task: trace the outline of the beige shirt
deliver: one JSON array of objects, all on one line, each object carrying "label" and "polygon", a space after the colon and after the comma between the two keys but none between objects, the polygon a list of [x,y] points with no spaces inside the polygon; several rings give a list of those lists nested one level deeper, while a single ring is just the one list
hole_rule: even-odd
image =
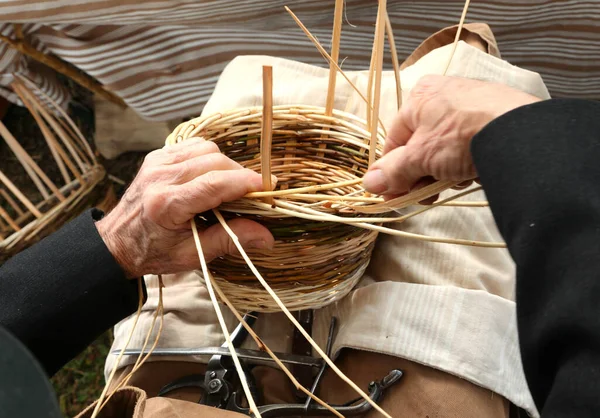
[{"label": "beige shirt", "polygon": [[[339,317],[339,330],[332,350],[336,354],[343,346],[395,355],[451,373],[502,395],[534,416],[538,415],[525,381],[519,350],[514,304],[515,269],[508,252],[503,249],[490,249],[421,242],[404,238],[380,235],[369,267],[358,287],[343,299],[315,312],[314,335],[318,343],[324,345],[331,315]],[[260,105],[262,90],[262,65],[274,66],[274,104],[307,104],[324,106],[327,88],[328,70],[294,61],[265,56],[237,57],[224,71],[202,115],[233,108]],[[223,338],[206,291],[199,283],[196,272],[166,277],[164,294],[165,308],[165,325],[159,347],[196,347],[221,345]],[[485,241],[501,241],[489,208],[439,207],[394,227],[408,232]],[[460,41],[447,75],[499,82],[547,99],[549,95],[540,75],[516,67]],[[401,73],[403,92],[405,98],[419,78],[426,74],[441,74],[447,62],[452,47],[448,45],[429,52]],[[258,333],[273,350],[290,350],[292,327],[280,313],[260,316],[257,326]],[[141,347],[157,302],[156,277],[147,277],[148,299],[130,347]],[[335,107],[364,117],[366,105],[340,76],[337,85]],[[383,79],[381,119],[387,126],[397,111],[393,72],[385,72]],[[122,347],[133,320],[129,318],[116,326],[114,348]],[[366,91],[367,71],[347,73],[360,89]],[[485,200],[483,193],[478,192],[462,199]],[[236,325],[234,317],[226,312],[230,330]],[[109,356],[106,366],[108,372],[114,365],[114,356]],[[486,28],[479,28],[487,39],[493,39]],[[134,358],[126,358],[120,366],[133,363]],[[190,361],[205,361],[198,358],[185,358]]]}]

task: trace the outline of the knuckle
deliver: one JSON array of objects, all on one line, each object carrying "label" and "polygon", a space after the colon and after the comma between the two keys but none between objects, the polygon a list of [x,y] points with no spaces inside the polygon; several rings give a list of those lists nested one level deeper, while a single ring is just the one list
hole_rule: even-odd
[{"label": "knuckle", "polygon": [[205,188],[207,192],[214,195],[218,194],[220,183],[220,177],[217,171],[211,171],[206,173],[203,177]]},{"label": "knuckle", "polygon": [[435,158],[439,151],[439,146],[438,142],[434,139],[429,139],[421,143],[420,151],[418,155],[419,156],[415,155],[415,159],[412,163],[421,165],[424,172],[428,174],[435,174],[436,170],[435,163]]},{"label": "knuckle", "polygon": [[147,183],[156,183],[168,176],[168,169],[161,165],[153,165],[146,168],[143,172],[143,177]]},{"label": "knuckle", "polygon": [[414,97],[419,98],[429,93],[432,89],[437,83],[437,75],[425,75],[416,83],[411,92],[411,96]]},{"label": "knuckle", "polygon": [[211,153],[209,154],[208,154],[203,157],[203,164],[209,167],[225,167],[229,159],[224,155],[220,153]]},{"label": "knuckle", "polygon": [[214,171],[212,171],[207,173],[202,176],[202,190],[209,204],[214,207],[218,206],[222,202],[221,195],[222,188],[221,185],[221,179],[219,173]]},{"label": "knuckle", "polygon": [[158,149],[150,152],[145,156],[142,165],[142,167],[151,165],[155,164],[163,158],[165,154],[165,150],[163,149]]},{"label": "knuckle", "polygon": [[147,188],[144,192],[142,198],[144,210],[144,213],[152,219],[156,219],[160,218],[162,214],[169,205],[170,198],[169,193],[166,187],[155,187],[151,188]]},{"label": "knuckle", "polygon": [[211,141],[207,141],[203,143],[203,145],[206,149],[206,152],[209,153],[219,153],[220,155],[220,150],[218,146],[215,142]]},{"label": "knuckle", "polygon": [[242,171],[244,179],[248,180],[249,181],[254,178],[262,178],[260,174],[253,170],[248,168],[243,168]]}]

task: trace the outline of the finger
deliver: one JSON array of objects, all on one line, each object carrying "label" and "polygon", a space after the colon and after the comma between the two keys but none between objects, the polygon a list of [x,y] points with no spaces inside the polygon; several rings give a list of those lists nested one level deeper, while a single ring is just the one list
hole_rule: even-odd
[{"label": "finger", "polygon": [[463,182],[456,185],[457,186],[452,187],[452,189],[457,190],[462,190],[467,188],[472,185],[473,181],[474,180],[470,180]]},{"label": "finger", "polygon": [[[254,249],[272,249],[274,245],[275,241],[272,235],[268,229],[259,223],[247,219],[239,218],[228,222],[228,224],[238,238],[240,243],[245,250]],[[221,224],[212,226],[201,233],[201,240],[207,261],[225,255],[236,255],[240,253],[230,237]]]},{"label": "finger", "polygon": [[220,152],[218,147],[214,142],[205,140],[201,138],[191,138],[178,144],[167,146],[161,149],[153,151],[146,156],[145,162],[155,165],[161,164],[165,165],[172,164],[176,164],[195,157],[207,154]]},{"label": "finger", "polygon": [[[272,235],[268,229],[256,222],[247,219],[239,218],[228,222],[228,224],[238,238],[242,246],[245,250],[256,249],[272,249],[274,245],[275,241]],[[218,257],[226,255],[237,255],[239,252],[233,241],[224,229],[222,225],[216,224],[199,233],[201,243],[204,256],[208,263]],[[187,271],[200,268],[200,264],[197,249],[193,237],[187,239],[176,247],[172,253],[171,259],[177,260],[178,266],[175,268],[179,271]]]},{"label": "finger", "polygon": [[[432,184],[436,181],[432,176],[428,176],[420,179],[411,187],[410,192],[416,191]],[[424,205],[430,205],[434,203],[439,198],[439,193],[434,195],[420,201],[419,200],[419,204]]]},{"label": "finger", "polygon": [[258,173],[248,169],[237,169],[239,170],[212,171],[181,185],[169,186],[169,203],[166,214],[168,218],[163,220],[166,224],[180,225],[188,221],[196,214],[218,207],[221,203],[236,200],[251,192],[263,190],[262,179]]},{"label": "finger", "polygon": [[399,194],[409,191],[420,178],[428,175],[424,171],[421,166],[417,147],[412,147],[402,146],[391,151],[375,163],[366,174],[363,179],[363,185],[367,191],[380,195]]},{"label": "finger", "polygon": [[396,148],[406,145],[414,133],[410,128],[408,123],[409,119],[409,109],[405,105],[398,113],[394,119],[387,135],[384,146],[384,155]]},{"label": "finger", "polygon": [[198,177],[211,171],[236,170],[244,168],[241,165],[220,153],[210,153],[185,160],[175,164],[161,165],[157,166],[150,175],[153,175],[152,181],[163,181],[169,184],[181,184],[186,183]]}]

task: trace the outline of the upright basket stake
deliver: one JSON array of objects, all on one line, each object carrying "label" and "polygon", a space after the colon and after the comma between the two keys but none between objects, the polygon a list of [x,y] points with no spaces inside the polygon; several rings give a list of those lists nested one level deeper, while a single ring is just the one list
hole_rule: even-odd
[{"label": "upright basket stake", "polygon": [[446,66],[442,75],[446,75],[447,72],[450,66],[457,47],[465,20],[468,9],[470,4],[470,0],[466,0],[464,5],[456,35],[453,43],[451,52]]},{"label": "upright basket stake", "polygon": [[[334,64],[337,64],[339,60],[339,52],[341,35],[344,0],[336,0],[335,5],[331,49],[331,58],[329,72],[328,86],[326,102],[325,116],[332,116],[334,106],[335,98],[337,71]],[[320,143],[318,148],[323,149],[327,148],[327,143]],[[325,153],[318,153],[317,157],[324,157]],[[325,139],[326,135],[325,133],[321,135],[321,139]]]},{"label": "upright basket stake", "polygon": [[388,14],[386,10],[386,29],[391,55],[393,66],[394,73],[396,84],[397,106],[399,110],[402,104],[402,100],[400,72],[400,66],[398,58],[397,51],[394,38],[394,34],[392,28],[390,19]]},{"label": "upright basket stake", "polygon": [[[369,102],[367,98],[360,90],[350,79],[344,71],[340,67],[332,58],[323,47],[320,43],[315,37],[292,11],[289,7],[285,6],[286,10],[294,20],[300,28],[312,42],[323,57],[325,59],[332,65],[336,68],[336,69],[348,83],[352,88],[365,103],[367,103],[368,108],[371,109]],[[385,127],[382,121],[379,118],[379,124],[385,133]]]},{"label": "upright basket stake", "polygon": [[[271,66],[263,66],[263,103],[260,150],[261,158],[261,169],[264,191],[272,191],[271,168],[271,150],[273,127],[273,98],[272,89],[273,79]],[[273,197],[266,197],[265,202],[269,204],[274,204]]]},{"label": "upright basket stake", "polygon": [[336,0],[335,7],[332,37],[331,52],[331,59],[330,63],[326,107],[325,116],[332,116],[335,98],[337,73],[336,66],[339,60],[339,54],[343,14],[344,0]]},{"label": "upright basket stake", "polygon": [[377,136],[378,130],[379,110],[380,104],[383,58],[383,54],[385,31],[386,0],[379,0],[378,15],[377,20],[375,40],[376,43],[374,48],[376,57],[374,61],[375,67],[375,77],[372,112],[370,131],[371,131],[369,161],[369,166],[371,166],[375,161],[378,137]]}]

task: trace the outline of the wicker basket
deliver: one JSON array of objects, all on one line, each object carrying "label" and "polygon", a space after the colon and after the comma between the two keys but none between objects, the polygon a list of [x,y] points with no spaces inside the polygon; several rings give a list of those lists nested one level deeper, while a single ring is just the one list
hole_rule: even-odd
[{"label": "wicker basket", "polygon": [[[225,217],[243,216],[257,221],[269,228],[277,241],[273,251],[253,250],[247,252],[259,270],[288,308],[292,310],[318,308],[345,296],[360,279],[369,262],[376,238],[377,232],[337,223],[310,221],[277,212],[261,198],[247,198],[220,206]],[[332,197],[363,195],[364,190],[358,181],[367,170],[370,133],[365,122],[351,114],[335,110],[331,117],[325,115],[325,108],[297,105],[295,106],[273,106],[273,130],[271,152],[271,172],[278,177],[277,190],[288,190],[348,181],[346,186],[316,191],[308,202],[305,196],[288,195],[284,200],[291,204],[324,213],[347,217],[366,216],[346,201],[332,200]],[[246,168],[261,172],[260,140],[262,108],[256,107],[231,111],[189,121],[179,125],[167,139],[167,146],[196,136],[215,142],[223,153]],[[225,293],[240,310],[272,312],[281,310],[259,284],[242,258],[237,256],[227,256],[212,261],[209,267]],[[378,133],[378,154],[385,138],[382,131]],[[207,225],[216,222],[209,214],[202,217]]]},{"label": "wicker basket", "polygon": [[[93,204],[104,199],[103,205],[110,207],[114,202],[106,196],[111,196],[109,183],[105,180],[105,170],[98,163],[89,145],[74,123],[60,107],[38,89],[36,85],[27,79],[16,76],[13,88],[32,115],[41,131],[46,143],[39,146],[48,148],[53,158],[54,166],[41,168],[0,121],[0,134],[16,158],[14,162],[19,164],[24,173],[16,179],[1,171],[8,166],[9,157],[5,159],[0,170],[0,263],[46,236]],[[58,180],[50,178],[49,172],[59,173]]]}]

